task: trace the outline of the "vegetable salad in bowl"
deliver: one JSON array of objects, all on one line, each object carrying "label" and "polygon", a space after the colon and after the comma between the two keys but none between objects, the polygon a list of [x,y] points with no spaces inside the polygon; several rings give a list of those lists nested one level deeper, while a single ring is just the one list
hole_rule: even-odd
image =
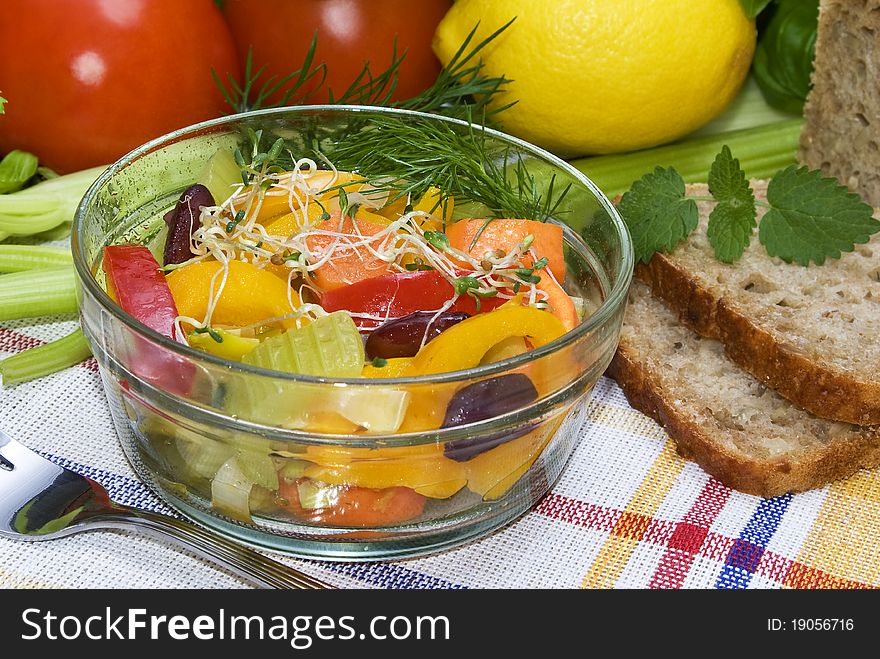
[{"label": "vegetable salad in bowl", "polygon": [[[587,394],[609,361],[616,344],[632,260],[628,236],[612,206],[581,174],[533,147],[467,122],[408,112],[351,107],[273,110],[201,124],[146,145],[110,169],[88,193],[78,213],[73,246],[82,283],[83,328],[96,354],[123,447],[139,474],[172,505],[197,520],[246,541],[300,555],[354,560],[414,554],[453,545],[500,526],[528,509],[554,482],[577,441]],[[581,229],[584,240],[559,220]]]}]

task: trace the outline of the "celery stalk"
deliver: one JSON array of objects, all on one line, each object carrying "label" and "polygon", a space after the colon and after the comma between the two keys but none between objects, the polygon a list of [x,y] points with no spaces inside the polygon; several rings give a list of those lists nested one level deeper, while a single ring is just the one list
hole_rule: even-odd
[{"label": "celery stalk", "polygon": [[0,320],[8,320],[40,316],[72,313],[77,311],[78,306],[76,294],[75,275],[74,270],[68,266],[59,268],[50,268],[0,275]]},{"label": "celery stalk", "polygon": [[78,363],[92,355],[90,349],[81,329],[77,329],[72,333],[62,338],[44,345],[26,350],[0,361],[0,375],[3,379],[3,386],[10,386],[48,375]]},{"label": "celery stalk", "polygon": [[589,157],[571,161],[572,165],[585,174],[608,196],[613,197],[628,190],[635,181],[658,166],[673,167],[680,173],[686,182],[705,182],[713,160],[724,144],[728,145],[749,178],[767,178],[786,166],[796,163],[796,155],[803,119],[792,119],[761,126],[689,139],[676,143],[626,154]]},{"label": "celery stalk", "polygon": [[70,266],[72,262],[72,256],[69,249],[52,247],[10,244],[0,245],[0,272],[19,272],[36,269]]},{"label": "celery stalk", "polygon": [[105,168],[98,167],[50,179],[13,193],[0,195],[0,233],[22,236],[47,231],[71,220],[78,204],[88,188]]}]

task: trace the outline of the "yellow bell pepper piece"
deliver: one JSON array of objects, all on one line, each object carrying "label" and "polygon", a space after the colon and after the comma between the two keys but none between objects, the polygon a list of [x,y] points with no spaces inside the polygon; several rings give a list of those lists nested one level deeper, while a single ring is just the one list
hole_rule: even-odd
[{"label": "yellow bell pepper piece", "polygon": [[404,377],[411,363],[411,358],[393,358],[387,360],[386,366],[378,367],[368,364],[364,367],[362,376],[369,378],[393,378]]},{"label": "yellow bell pepper piece", "polygon": [[420,218],[420,225],[424,231],[443,231],[446,224],[451,221],[454,208],[454,198],[450,196],[446,199],[445,208],[441,201],[441,192],[438,188],[431,186],[413,207],[413,211],[423,211],[432,215],[429,218]]},{"label": "yellow bell pepper piece", "polygon": [[[249,263],[235,260],[228,263],[229,270],[225,285],[214,309],[211,320],[212,324],[239,327],[255,324],[273,318],[289,314],[301,304],[298,294],[289,288],[282,279]],[[179,314],[201,320],[206,314],[212,291],[211,287],[213,276],[224,266],[218,261],[205,261],[194,263],[175,270],[166,277]],[[283,327],[292,328],[296,326],[295,321],[289,319],[280,322]],[[223,274],[218,274],[215,283],[215,290],[219,287]]]},{"label": "yellow bell pepper piece", "polygon": [[[566,332],[561,322],[550,313],[531,307],[505,305],[490,312],[471,317],[446,330],[422,348],[402,375],[407,376],[425,375],[462,370],[474,367],[482,363],[487,356],[491,356],[495,347],[513,337],[527,338],[533,347],[538,347],[550,342]],[[439,428],[443,421],[446,408],[455,391],[455,386],[450,384],[440,384],[412,391],[412,399],[400,432],[413,432]],[[539,379],[535,368],[531,365],[525,368],[540,391],[542,387],[534,380]]]},{"label": "yellow bell pepper piece", "polygon": [[235,361],[241,361],[242,357],[259,345],[259,339],[242,337],[230,332],[217,328],[214,333],[221,338],[220,343],[208,333],[192,333],[187,337],[189,345],[217,356]]},{"label": "yellow bell pepper piece", "polygon": [[316,464],[306,469],[305,475],[310,478],[337,485],[351,485],[368,488],[381,489],[399,486],[408,487],[430,498],[448,498],[463,488],[466,482],[463,465],[444,456],[442,446],[433,444],[415,446],[371,449],[328,446],[308,446],[303,458]]},{"label": "yellow bell pepper piece", "polygon": [[476,456],[463,463],[468,483],[468,489],[480,495],[486,500],[492,500],[502,497],[520,479],[538,458],[554,435],[561,423],[563,415],[550,420],[523,436],[502,444]]},{"label": "yellow bell pepper piece", "polygon": [[423,375],[462,370],[478,365],[492,347],[512,337],[526,337],[533,347],[541,347],[566,333],[563,324],[548,312],[531,307],[504,306],[489,312],[471,317],[446,330],[422,348],[412,360],[408,375]]}]

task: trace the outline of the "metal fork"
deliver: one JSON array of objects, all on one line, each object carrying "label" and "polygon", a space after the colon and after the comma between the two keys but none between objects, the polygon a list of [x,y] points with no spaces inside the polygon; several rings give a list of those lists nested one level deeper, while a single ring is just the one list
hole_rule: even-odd
[{"label": "metal fork", "polygon": [[172,540],[240,576],[262,587],[284,589],[324,589],[332,586],[195,525],[172,517],[118,504],[112,501],[102,485],[75,472],[60,466],[42,457],[0,431],[0,537],[26,541],[50,540],[93,529],[137,529],[158,537]]}]

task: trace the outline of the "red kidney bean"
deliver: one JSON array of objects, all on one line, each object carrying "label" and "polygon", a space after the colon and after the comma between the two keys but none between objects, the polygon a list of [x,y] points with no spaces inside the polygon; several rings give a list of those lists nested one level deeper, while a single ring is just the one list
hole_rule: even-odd
[{"label": "red kidney bean", "polygon": [[466,312],[445,312],[438,315],[433,312],[416,312],[406,316],[386,322],[373,331],[365,341],[365,349],[368,359],[379,358],[385,359],[414,356],[419,350],[423,341],[428,342],[450,327],[470,317]]},{"label": "red kidney bean", "polygon": [[[524,407],[535,401],[539,394],[529,378],[520,372],[498,376],[480,381],[464,387],[455,393],[448,405],[442,428],[452,427],[484,420],[505,414]],[[458,461],[466,461],[482,453],[525,434],[533,428],[534,424],[527,425],[507,432],[478,436],[447,442],[444,447],[444,453],[448,458]]]},{"label": "red kidney bean", "polygon": [[175,207],[164,216],[164,220],[168,226],[168,234],[164,251],[164,265],[175,264],[185,262],[194,256],[190,248],[192,235],[199,222],[200,208],[207,206],[214,206],[215,202],[209,190],[201,184],[195,184],[186,189],[181,195]]}]

